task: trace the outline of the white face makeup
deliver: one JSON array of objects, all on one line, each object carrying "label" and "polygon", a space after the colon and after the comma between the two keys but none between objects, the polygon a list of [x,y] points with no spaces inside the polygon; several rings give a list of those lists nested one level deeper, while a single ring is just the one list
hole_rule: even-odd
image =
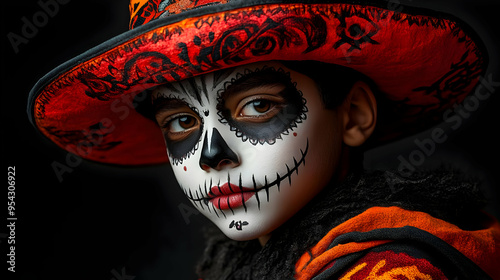
[{"label": "white face makeup", "polygon": [[163,132],[171,165],[180,186],[193,205],[220,228],[229,237],[236,240],[248,240],[266,235],[281,225],[305,205],[327,184],[336,169],[341,145],[340,127],[335,111],[324,109],[318,89],[311,79],[276,62],[266,62],[247,65],[213,73],[156,88],[153,94],[153,102],[156,109],[156,118]]}]

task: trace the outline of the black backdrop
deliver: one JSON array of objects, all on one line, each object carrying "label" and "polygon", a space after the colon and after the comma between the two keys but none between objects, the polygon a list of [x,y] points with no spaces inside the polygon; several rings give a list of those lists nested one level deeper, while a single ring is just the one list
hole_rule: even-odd
[{"label": "black backdrop", "polygon": [[[2,159],[5,177],[9,166],[15,166],[16,170],[16,273],[8,273],[23,279],[195,279],[192,267],[203,246],[200,228],[207,223],[201,215],[191,215],[186,223],[179,209],[190,206],[176,184],[168,166],[122,169],[114,167],[84,163],[77,166],[59,180],[53,171],[52,162],[66,162],[66,154],[43,140],[30,125],[25,112],[28,92],[40,77],[61,63],[128,29],[128,1],[124,0],[66,0],[66,4],[59,4],[59,10],[42,22],[32,36],[15,48],[9,38],[9,32],[21,35],[25,19],[32,21],[35,14],[43,10],[37,1],[13,1],[2,4],[2,126]],[[497,132],[500,118],[498,114],[499,97],[493,94],[446,143],[439,144],[436,151],[425,164],[449,163],[488,180],[484,188],[494,203],[498,203],[496,192],[499,153]],[[498,11],[500,4],[493,1],[417,1],[405,1],[413,5],[431,5],[440,9],[463,15],[479,27],[482,33],[489,34],[487,46],[495,50]],[[411,139],[393,146],[373,151],[366,156],[368,168],[398,165],[397,155],[407,153],[416,147]],[[7,228],[3,225],[0,231],[2,270],[7,271],[8,266],[4,260],[7,253]],[[489,71],[495,80],[500,82],[500,69],[493,62]],[[490,206],[487,210],[498,216],[497,208]],[[492,52],[491,59],[498,62],[498,53]],[[1,211],[6,214],[8,208],[5,202]],[[5,180],[3,193],[7,196],[7,184]]]}]

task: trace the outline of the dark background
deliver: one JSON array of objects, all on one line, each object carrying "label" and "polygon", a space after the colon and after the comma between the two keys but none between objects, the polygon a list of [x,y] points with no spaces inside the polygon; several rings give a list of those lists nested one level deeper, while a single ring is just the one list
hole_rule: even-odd
[{"label": "dark background", "polygon": [[[2,159],[5,177],[9,166],[16,166],[16,275],[21,279],[114,279],[195,279],[192,265],[204,248],[200,228],[207,223],[201,215],[191,215],[187,224],[178,208],[191,206],[176,184],[169,168],[165,166],[142,168],[121,168],[92,164],[85,162],[73,168],[71,173],[65,173],[61,182],[52,169],[53,162],[66,163],[66,154],[45,141],[32,127],[27,118],[26,107],[28,93],[37,80],[59,64],[128,29],[128,0],[73,0],[64,5],[60,4],[58,12],[15,52],[7,37],[9,31],[20,35],[24,17],[31,21],[34,14],[42,10],[36,1],[13,1],[2,3],[2,111]],[[499,97],[494,93],[467,122],[443,144],[438,144],[436,152],[426,161],[425,165],[435,165],[443,162],[460,168],[485,180],[484,188],[489,198],[498,205],[497,191],[499,163],[498,131],[499,127]],[[400,2],[433,7],[459,15],[488,36],[487,48],[496,49],[498,13],[500,5],[497,1],[413,1]],[[390,147],[383,147],[367,154],[366,164],[368,168],[396,166],[398,155],[408,155],[415,147],[411,138]],[[2,226],[0,231],[2,270],[6,271],[6,227]],[[500,81],[500,71],[497,64],[492,62],[489,72],[495,81]],[[498,216],[498,209],[490,205],[486,210]],[[497,53],[490,54],[492,61],[498,61]],[[2,213],[6,213],[7,204],[3,205]]]}]

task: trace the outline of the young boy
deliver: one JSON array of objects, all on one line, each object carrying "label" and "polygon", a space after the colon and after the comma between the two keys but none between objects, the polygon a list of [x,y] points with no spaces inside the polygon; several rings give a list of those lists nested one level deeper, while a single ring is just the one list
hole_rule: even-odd
[{"label": "young boy", "polygon": [[[480,212],[482,199],[474,184],[467,182],[458,174],[441,170],[409,177],[395,176],[391,183],[380,173],[364,174],[360,168],[363,149],[414,133],[437,123],[445,112],[472,92],[485,68],[485,53],[480,41],[447,16],[431,17],[433,12],[405,7],[402,12],[391,9],[383,2],[369,5],[320,2],[295,3],[287,1],[207,1],[132,1],[130,6],[132,30],[59,67],[41,80],[32,92],[29,113],[37,128],[62,147],[87,159],[106,163],[136,165],[169,161],[180,186],[190,201],[230,239],[211,232],[208,249],[197,270],[203,279],[362,279],[399,277],[434,279],[456,278],[481,279],[500,276],[495,263],[499,253],[499,227],[497,222]],[[152,108],[144,109],[143,102],[152,103]],[[153,113],[156,124],[146,117]]]}]

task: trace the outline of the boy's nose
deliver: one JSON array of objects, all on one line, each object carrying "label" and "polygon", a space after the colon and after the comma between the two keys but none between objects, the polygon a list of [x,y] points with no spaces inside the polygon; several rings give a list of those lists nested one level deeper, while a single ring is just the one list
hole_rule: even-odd
[{"label": "boy's nose", "polygon": [[210,168],[216,170],[220,170],[226,167],[235,167],[240,164],[237,156],[229,147],[217,129],[213,127],[213,129],[210,141],[208,141],[208,133],[205,134],[199,165],[203,170],[208,171]]}]

